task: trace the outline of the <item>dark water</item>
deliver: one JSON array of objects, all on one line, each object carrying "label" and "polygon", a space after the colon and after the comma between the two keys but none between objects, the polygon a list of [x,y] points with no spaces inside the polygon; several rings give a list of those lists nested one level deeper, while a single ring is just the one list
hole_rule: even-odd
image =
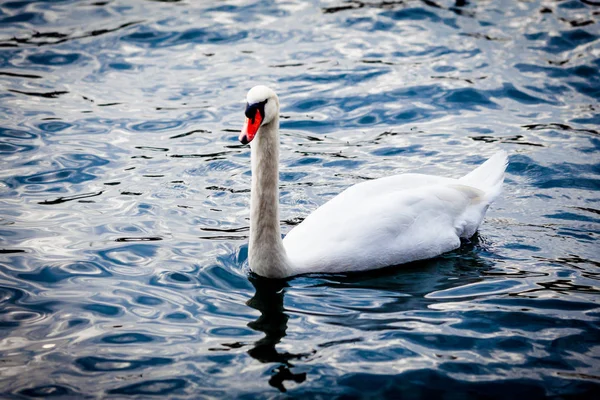
[{"label": "dark water", "polygon": [[[109,0],[105,1],[3,1],[0,10],[0,397],[128,398],[279,397],[285,392],[293,397],[486,398],[594,397],[600,393],[600,157],[600,3],[596,1],[413,1],[241,2]],[[249,276],[246,262],[250,176],[249,149],[237,143],[246,90],[259,83],[275,87],[282,102],[281,216],[284,233],[316,207],[352,183],[396,173],[414,171],[459,177],[500,148],[510,152],[510,162],[504,194],[489,212],[478,237],[455,252],[433,260],[364,274],[298,277],[282,283]]]}]

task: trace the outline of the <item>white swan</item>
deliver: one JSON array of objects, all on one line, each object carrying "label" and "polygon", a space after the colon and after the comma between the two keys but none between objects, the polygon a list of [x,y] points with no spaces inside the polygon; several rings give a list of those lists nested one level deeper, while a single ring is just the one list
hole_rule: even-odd
[{"label": "white swan", "polygon": [[252,180],[249,249],[249,262],[251,270],[264,277],[281,278],[307,273],[334,273],[369,270],[433,257],[458,248],[461,238],[469,238],[476,232],[488,207],[500,193],[507,164],[507,154],[502,150],[463,178],[456,179],[419,174],[403,174],[363,182],[350,187],[320,207],[290,231],[282,241],[280,233],[278,175],[279,151],[279,100],[274,91],[264,86],[256,86],[247,93],[246,120],[239,139],[244,144],[251,143]]}]

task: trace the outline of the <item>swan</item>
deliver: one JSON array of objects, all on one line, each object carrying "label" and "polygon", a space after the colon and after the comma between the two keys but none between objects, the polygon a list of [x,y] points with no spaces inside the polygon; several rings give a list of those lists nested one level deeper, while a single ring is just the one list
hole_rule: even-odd
[{"label": "swan", "polygon": [[434,257],[460,247],[460,238],[470,238],[477,230],[489,206],[500,193],[508,160],[507,152],[500,151],[470,173],[458,179],[411,173],[385,177],[355,184],[321,206],[295,227],[282,239],[280,231],[278,174],[279,154],[279,101],[275,91],[261,85],[251,88],[246,96],[245,122],[239,137],[240,142],[251,146],[251,193],[248,259],[251,270],[258,275],[269,278],[281,278],[310,273],[337,273],[370,270]]}]

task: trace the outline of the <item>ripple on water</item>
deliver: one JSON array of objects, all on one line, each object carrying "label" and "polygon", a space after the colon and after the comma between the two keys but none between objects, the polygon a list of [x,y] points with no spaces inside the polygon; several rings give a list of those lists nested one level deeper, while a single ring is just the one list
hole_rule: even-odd
[{"label": "ripple on water", "polygon": [[148,380],[135,384],[127,385],[114,389],[109,390],[108,394],[139,395],[170,395],[183,394],[183,390],[187,385],[187,380],[176,378],[171,379],[155,380]]},{"label": "ripple on water", "polygon": [[65,396],[75,396],[79,393],[66,386],[58,385],[45,385],[43,386],[38,386],[21,390],[19,393],[25,396],[32,397],[42,397]]},{"label": "ripple on water", "polygon": [[149,121],[137,124],[132,125],[130,129],[134,131],[142,132],[153,131],[164,131],[173,129],[178,128],[183,124],[183,121],[163,121],[158,120],[154,121]]},{"label": "ripple on water", "polygon": [[151,273],[144,268],[149,266],[156,262],[156,258],[159,253],[159,246],[150,244],[128,244],[99,251],[98,255],[108,270],[116,274],[123,275],[128,275],[132,276],[145,275]]},{"label": "ripple on water", "polygon": [[426,295],[427,298],[438,299],[458,299],[468,297],[486,296],[504,293],[511,292],[517,289],[522,289],[528,286],[526,282],[515,280],[503,279],[501,280],[487,280],[480,282],[460,286],[444,290],[432,292]]},{"label": "ripple on water", "polygon": [[73,124],[62,121],[50,121],[52,122],[47,122],[39,124],[38,127],[40,129],[44,132],[51,133],[55,133],[64,131],[72,127],[74,125]]},{"label": "ripple on water", "polygon": [[31,55],[27,57],[27,60],[33,64],[48,66],[63,66],[75,63],[81,58],[81,54],[75,53],[64,53],[52,51],[47,51],[45,52]]},{"label": "ripple on water", "polygon": [[101,338],[101,341],[110,344],[126,345],[131,344],[137,344],[153,342],[158,340],[158,338],[145,334],[131,332],[133,333],[126,333],[114,334],[106,335]]},{"label": "ripple on water", "polygon": [[55,266],[46,266],[33,273],[21,273],[17,274],[18,278],[28,281],[50,284],[60,283],[62,281],[72,279],[79,277],[90,277],[105,278],[113,275],[104,269],[100,264],[91,262],[76,262],[78,263],[73,263]]},{"label": "ripple on water", "polygon": [[7,128],[0,128],[0,154],[6,154],[4,155],[12,154],[34,150],[38,146],[28,141],[34,141],[39,138],[34,134],[26,131]]},{"label": "ripple on water", "polygon": [[[599,219],[598,110],[600,60],[594,50],[599,41],[597,5],[592,1],[508,2],[501,7],[489,2],[260,2],[246,4],[166,1],[80,3],[68,0],[55,2],[1,2],[0,17],[4,33],[0,39],[0,108],[4,116],[0,133],[0,357],[3,368],[0,397],[215,397],[307,397],[432,398],[583,397],[598,393],[598,251]],[[457,177],[501,148],[511,153],[504,191],[490,209],[478,235],[455,252],[430,260],[361,274],[309,275],[282,281],[265,280],[248,272],[250,149],[237,143],[247,89],[259,82],[276,87],[281,104],[280,216],[284,233],[350,184],[396,172],[414,171]]]},{"label": "ripple on water", "polygon": [[108,358],[93,356],[88,356],[76,359],[75,363],[81,370],[94,372],[103,371],[123,371],[144,369],[148,367],[171,364],[172,360],[168,358],[155,357],[151,357],[133,360],[113,358]]}]

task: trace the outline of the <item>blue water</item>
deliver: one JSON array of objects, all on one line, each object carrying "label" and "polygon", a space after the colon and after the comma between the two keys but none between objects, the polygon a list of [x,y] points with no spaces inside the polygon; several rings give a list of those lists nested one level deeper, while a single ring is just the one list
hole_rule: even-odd
[{"label": "blue water", "polygon": [[[309,398],[593,398],[600,393],[600,105],[600,4],[596,1],[343,1],[223,1],[3,1],[0,10],[0,398],[205,398],[275,398],[286,396]],[[511,153],[504,194],[490,209],[478,235],[459,250],[432,260],[362,274],[301,276],[285,281],[268,281],[248,273],[247,248],[250,171],[249,148],[237,143],[247,89],[259,83],[275,87],[282,103],[281,216],[284,233],[322,203],[350,185],[371,178],[412,171],[459,177],[501,148]]]}]

